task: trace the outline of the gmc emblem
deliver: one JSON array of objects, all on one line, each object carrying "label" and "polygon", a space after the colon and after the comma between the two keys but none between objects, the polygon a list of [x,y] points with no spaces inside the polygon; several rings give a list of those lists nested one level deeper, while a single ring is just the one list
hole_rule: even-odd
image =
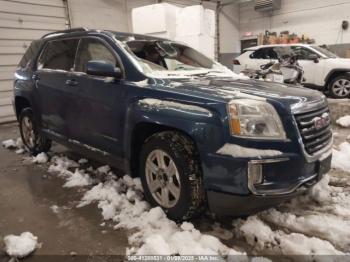
[{"label": "gmc emblem", "polygon": [[330,121],[330,117],[328,113],[324,113],[321,117],[316,117],[314,120],[314,126],[316,130],[322,129],[323,128],[329,125]]}]

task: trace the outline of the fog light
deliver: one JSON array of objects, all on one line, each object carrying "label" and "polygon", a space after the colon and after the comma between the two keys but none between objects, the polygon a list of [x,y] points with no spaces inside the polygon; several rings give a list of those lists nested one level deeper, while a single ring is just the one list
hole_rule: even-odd
[{"label": "fog light", "polygon": [[263,181],[262,168],[262,164],[258,163],[255,163],[249,162],[248,167],[248,178],[249,184],[254,185],[261,184]]}]

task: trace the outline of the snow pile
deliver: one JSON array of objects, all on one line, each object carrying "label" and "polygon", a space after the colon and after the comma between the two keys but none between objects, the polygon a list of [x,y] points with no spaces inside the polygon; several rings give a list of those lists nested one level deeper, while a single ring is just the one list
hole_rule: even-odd
[{"label": "snow pile", "polygon": [[51,163],[52,163],[49,167],[48,171],[51,172],[58,172],[63,173],[67,171],[68,171],[69,168],[78,168],[80,165],[74,161],[64,156],[63,157],[55,156],[51,159]]},{"label": "snow pile", "polygon": [[8,149],[16,149],[16,154],[23,154],[25,151],[24,145],[21,138],[17,138],[16,140],[12,139],[10,139],[3,141],[2,142],[3,147],[7,148]]},{"label": "snow pile", "polygon": [[266,253],[285,255],[303,255],[307,254],[328,255],[340,255],[344,253],[334,248],[332,244],[327,241],[314,237],[308,237],[299,233],[293,233],[289,234],[279,230],[274,231],[257,216],[251,216],[245,221],[240,223],[238,230],[243,236],[249,244],[259,251],[263,251]]},{"label": "snow pile", "polygon": [[41,153],[36,156],[32,158],[32,162],[35,163],[39,164],[46,163],[47,163],[49,159],[46,153],[43,152]]},{"label": "snow pile", "polygon": [[275,209],[271,209],[262,213],[261,216],[264,220],[275,225],[286,228],[294,232],[296,232],[311,236],[317,236],[322,239],[327,240],[335,246],[345,250],[350,250],[350,221],[348,220],[339,219],[339,217],[333,214],[329,214],[325,213],[321,214],[317,213],[303,214],[299,216],[288,212],[280,212]]},{"label": "snow pile", "polygon": [[337,120],[336,121],[337,124],[343,127],[350,127],[350,115],[346,115],[346,116],[341,117]]},{"label": "snow pile", "polygon": [[228,155],[234,157],[256,157],[275,156],[282,155],[282,152],[275,150],[266,150],[251,148],[243,147],[238,145],[232,144],[225,144],[224,146],[219,149],[216,153],[223,155]]},{"label": "snow pile", "polygon": [[74,173],[69,171],[62,173],[63,176],[65,176],[66,182],[63,186],[64,187],[69,187],[67,188],[74,187],[87,186],[92,184],[94,183],[94,179],[93,179],[87,174],[82,170],[76,169]]},{"label": "snow pile", "polygon": [[21,138],[17,138],[16,140],[12,139],[10,139],[3,141],[2,142],[3,147],[5,147],[7,149],[17,149],[16,153],[19,154],[23,153],[24,151],[24,146]]},{"label": "snow pile", "polygon": [[[68,157],[62,157],[54,156],[51,161],[52,163],[49,167],[49,172],[58,172],[59,176],[63,177],[66,181],[66,183],[62,186],[65,187],[69,187],[67,188],[74,187],[87,186],[95,183],[95,180],[91,178],[89,174],[88,174],[83,170],[81,170],[77,167],[81,166],[76,162],[67,158]],[[69,170],[71,168],[75,168],[75,171],[73,172]]]},{"label": "snow pile", "polygon": [[140,189],[141,185],[140,180],[127,175],[115,181],[110,171],[109,179],[105,183],[100,183],[87,192],[85,194],[79,207],[85,206],[96,201],[99,207],[102,211],[102,215],[105,220],[111,220],[115,222],[115,229],[123,228],[130,229],[135,229],[138,231],[129,237],[129,242],[133,247],[128,250],[128,254],[149,255],[173,255],[177,254],[184,255],[192,255],[215,254],[223,256],[230,254],[243,254],[229,248],[223,244],[215,237],[203,234],[194,228],[193,224],[185,222],[180,227],[173,221],[168,219],[163,211],[160,207],[150,208],[149,204],[143,200],[143,195]]},{"label": "snow pile", "polygon": [[29,232],[25,232],[18,236],[14,235],[9,235],[4,237],[5,250],[8,255],[14,257],[21,258],[25,257],[31,253],[38,247],[38,243],[37,242],[38,238],[31,233]]},{"label": "snow pile", "polygon": [[57,205],[54,205],[50,206],[50,208],[51,209],[53,213],[58,214],[59,213],[59,209],[60,209]]},{"label": "snow pile", "polygon": [[[85,170],[80,168],[78,163],[67,158],[55,156],[51,159],[52,164],[49,168],[49,172],[59,172],[59,176],[67,180],[63,187],[91,185],[96,182],[86,171],[92,172],[96,176],[101,174],[105,175],[105,182],[100,182],[85,193],[78,207],[82,207],[96,202],[104,220],[109,220],[115,222],[114,229],[122,228],[136,230],[136,232],[129,236],[129,242],[132,247],[128,249],[127,254],[150,255],[160,254],[169,255],[173,255],[177,254],[184,255],[217,255],[224,256],[236,254],[245,256],[246,255],[229,248],[220,242],[218,238],[209,235],[203,234],[199,231],[190,223],[184,223],[179,226],[173,221],[168,219],[163,210],[159,207],[151,208],[147,202],[143,200],[142,186],[139,178],[132,178],[127,175],[121,178],[117,179],[115,174],[111,170],[109,166],[102,166],[94,170],[91,167]],[[69,171],[74,168],[76,172]]]},{"label": "snow pile", "polygon": [[333,168],[340,169],[347,172],[350,172],[350,143],[346,142],[343,142],[343,143],[339,145],[339,150],[335,149],[333,149],[332,166]]}]

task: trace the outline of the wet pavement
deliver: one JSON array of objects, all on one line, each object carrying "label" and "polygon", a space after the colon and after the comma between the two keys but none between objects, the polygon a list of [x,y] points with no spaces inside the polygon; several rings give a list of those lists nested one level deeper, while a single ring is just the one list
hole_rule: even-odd
[{"label": "wet pavement", "polygon": [[[36,251],[36,255],[124,255],[127,244],[127,236],[125,230],[114,230],[109,227],[99,226],[103,222],[99,209],[92,205],[81,208],[75,208],[83,193],[83,188],[62,188],[64,181],[60,178],[47,172],[45,168],[34,164],[27,160],[23,160],[24,155],[19,155],[0,146],[0,245],[3,245],[2,241],[3,237],[9,234],[19,234],[28,230],[36,235],[42,244],[41,248]],[[19,137],[17,124],[0,126],[0,141],[11,138]],[[60,151],[69,154],[64,147],[54,146],[55,152]]]},{"label": "wet pavement", "polygon": [[[2,250],[2,238],[9,234],[19,234],[28,230],[38,237],[42,245],[35,253],[35,258],[39,255],[108,255],[124,255],[128,244],[126,230],[115,230],[111,227],[99,225],[103,222],[100,211],[94,204],[81,208],[76,207],[86,189],[82,187],[74,188],[63,188],[64,180],[47,171],[47,164],[41,165],[35,165],[30,160],[26,160],[26,155],[18,155],[13,151],[8,150],[0,146],[0,250]],[[20,135],[16,124],[0,126],[0,141],[12,138],[16,139]],[[206,214],[192,222],[202,232],[208,232],[216,221]],[[234,237],[230,237],[226,240],[222,239],[223,243],[229,246],[233,246],[241,251],[245,250],[249,255],[251,248],[245,242]],[[54,143],[52,150],[56,154],[62,153],[72,159],[77,160],[84,157]],[[349,130],[334,127],[335,145],[345,141],[349,134]],[[231,229],[232,219],[221,217],[220,221],[225,228]],[[332,175],[338,177],[348,176],[345,172],[333,170]],[[95,163],[96,167],[104,163]]]}]

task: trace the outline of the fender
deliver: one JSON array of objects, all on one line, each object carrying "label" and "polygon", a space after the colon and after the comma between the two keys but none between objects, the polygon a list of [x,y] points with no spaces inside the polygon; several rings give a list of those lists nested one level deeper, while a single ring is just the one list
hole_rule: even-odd
[{"label": "fender", "polygon": [[350,68],[336,68],[334,69],[333,69],[329,72],[325,78],[325,84],[328,83],[328,82],[333,74],[336,73],[350,73]]},{"label": "fender", "polygon": [[[138,124],[143,123],[147,123],[178,130],[183,132],[192,138],[195,142],[200,152],[207,151],[223,143],[224,137],[222,122],[220,115],[215,109],[211,109],[198,105],[189,104],[185,102],[155,99],[151,98],[147,98],[136,101],[130,105],[127,111],[126,122],[124,133],[125,137],[124,148],[125,155],[130,159],[131,155],[132,136],[134,131]],[[206,142],[210,140],[210,143]]]}]

